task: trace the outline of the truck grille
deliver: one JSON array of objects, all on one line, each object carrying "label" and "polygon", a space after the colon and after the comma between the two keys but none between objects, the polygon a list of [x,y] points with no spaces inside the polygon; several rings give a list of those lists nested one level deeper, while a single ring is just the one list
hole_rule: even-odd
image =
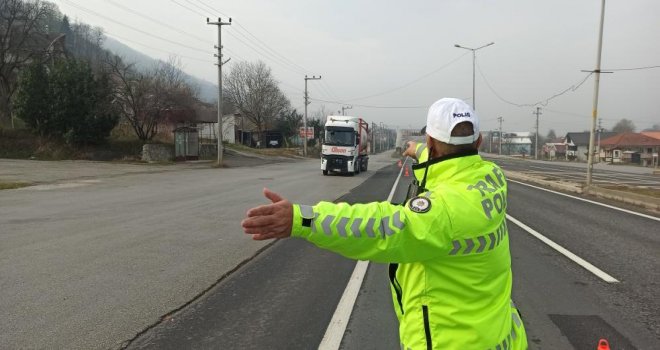
[{"label": "truck grille", "polygon": [[331,171],[336,171],[336,169],[338,169],[343,172],[347,172],[347,164],[349,159],[348,157],[340,156],[326,156],[327,162],[326,169],[330,170]]}]

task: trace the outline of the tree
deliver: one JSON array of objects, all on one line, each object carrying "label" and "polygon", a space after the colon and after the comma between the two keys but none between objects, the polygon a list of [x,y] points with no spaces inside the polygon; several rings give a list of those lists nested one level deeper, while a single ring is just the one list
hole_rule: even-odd
[{"label": "tree", "polygon": [[47,26],[43,25],[52,10],[52,5],[41,1],[3,0],[0,3],[0,119],[6,120],[10,118],[12,109],[11,102],[17,87],[19,70],[42,55],[44,46],[40,39],[47,34]]},{"label": "tree", "polygon": [[95,77],[87,63],[71,59],[57,62],[54,67],[47,67],[39,63],[34,63],[22,76],[16,100],[16,108],[18,116],[29,126],[42,136],[54,136],[62,138],[69,143],[81,144],[98,143],[104,140],[115,126],[118,120],[118,116],[113,107],[111,101],[112,96],[109,81],[107,74]]},{"label": "tree", "polygon": [[23,120],[29,128],[35,131],[41,136],[45,136],[50,129],[49,123],[51,115],[51,105],[52,95],[50,94],[49,75],[47,67],[39,62],[35,62],[22,72],[20,77],[17,91],[15,95],[14,104],[16,117]]},{"label": "tree", "polygon": [[288,148],[288,138],[292,137],[298,134],[299,128],[302,124],[303,115],[299,113],[295,110],[286,111],[282,112],[276,120],[275,123],[275,128],[281,132],[284,136],[285,142]]},{"label": "tree", "polygon": [[159,62],[152,70],[145,72],[138,72],[133,64],[126,64],[118,57],[110,57],[107,63],[115,83],[113,95],[122,117],[129,122],[139,140],[150,140],[158,133],[158,125],[164,121],[167,115],[166,110],[191,107],[196,99],[196,90],[185,81],[183,73],[179,68],[180,64],[176,58],[171,57],[168,62]]},{"label": "tree", "polygon": [[650,128],[645,129],[644,131],[660,131],[660,123],[655,123],[657,124],[653,124]]},{"label": "tree", "polygon": [[619,121],[612,129],[613,132],[620,133],[635,132],[635,127],[634,123],[630,120],[624,118]]},{"label": "tree", "polygon": [[557,137],[555,132],[554,129],[550,129],[546,137],[546,138],[548,141],[556,139]]},{"label": "tree", "polygon": [[118,121],[118,114],[111,104],[111,91],[108,74],[104,74],[98,77],[94,76],[90,67],[86,62],[73,59],[58,61],[51,74],[50,81],[50,87],[52,98],[51,110],[53,123],[53,133],[64,138],[68,143],[77,144],[99,143],[109,136],[110,132],[116,125]]},{"label": "tree", "polygon": [[245,62],[240,62],[233,65],[231,70],[224,77],[223,88],[227,99],[241,114],[255,125],[260,136],[264,130],[272,126],[276,116],[280,115],[284,111],[288,110],[290,103],[286,97],[279,88],[277,83],[272,75],[271,70],[265,63],[259,61],[255,63]]},{"label": "tree", "polygon": [[325,105],[320,105],[312,114],[312,118],[325,121],[328,115],[334,115],[334,113],[329,110]]}]

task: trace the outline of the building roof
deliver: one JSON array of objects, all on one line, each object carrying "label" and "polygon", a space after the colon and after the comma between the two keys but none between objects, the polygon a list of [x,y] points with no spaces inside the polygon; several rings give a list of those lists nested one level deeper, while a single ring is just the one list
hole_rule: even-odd
[{"label": "building roof", "polygon": [[[572,143],[577,146],[584,146],[589,145],[590,137],[590,132],[570,132],[566,134],[566,143]],[[603,139],[611,137],[618,134],[615,132],[601,132],[600,135],[601,141],[601,145]]]},{"label": "building roof", "polygon": [[612,148],[630,146],[637,147],[656,146],[660,146],[660,140],[640,133],[622,133],[606,139],[601,139],[600,145],[605,148],[612,149]]},{"label": "building roof", "polygon": [[643,135],[658,139],[660,139],[660,131],[642,131],[641,134],[643,134]]}]

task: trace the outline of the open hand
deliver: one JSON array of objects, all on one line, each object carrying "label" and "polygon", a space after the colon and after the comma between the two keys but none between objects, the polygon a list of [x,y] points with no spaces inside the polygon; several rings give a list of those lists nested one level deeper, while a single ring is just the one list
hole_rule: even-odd
[{"label": "open hand", "polygon": [[271,204],[264,205],[253,208],[247,211],[247,217],[242,221],[241,225],[246,234],[251,234],[254,240],[265,240],[275,238],[285,238],[291,235],[293,216],[293,205],[288,201],[276,193],[264,188],[263,192],[265,197],[271,201]]}]

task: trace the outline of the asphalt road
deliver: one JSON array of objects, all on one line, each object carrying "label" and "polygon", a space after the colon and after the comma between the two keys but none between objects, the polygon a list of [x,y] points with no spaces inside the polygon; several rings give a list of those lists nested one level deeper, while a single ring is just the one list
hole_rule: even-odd
[{"label": "asphalt road", "polygon": [[[249,169],[211,170],[166,173],[155,176],[128,175],[77,188],[48,191],[13,190],[0,192],[0,211],[9,215],[0,217],[2,244],[0,248],[0,286],[3,291],[0,309],[5,316],[0,326],[0,344],[9,348],[105,348],[126,345],[130,348],[271,349],[309,349],[318,346],[356,263],[297,240],[282,240],[268,246],[245,239],[236,226],[246,208],[262,201],[258,192],[265,183],[298,202],[313,203],[320,198],[360,202],[386,199],[398,171],[390,158],[382,157],[379,164],[386,167],[354,177],[322,177],[313,163],[276,164]],[[660,299],[657,291],[660,275],[658,221],[510,182],[508,215],[550,239],[620,281],[608,283],[521,228],[513,221],[509,221],[514,279],[514,299],[523,313],[531,349],[594,349],[599,337],[607,338],[614,349],[656,349],[660,343]],[[370,264],[341,343],[341,349],[398,349],[397,325],[393,315],[385,265]],[[407,184],[403,179],[393,201],[400,201]]]},{"label": "asphalt road", "polygon": [[[245,168],[170,170],[145,173],[138,171],[118,171],[110,177],[88,168],[91,163],[67,161],[68,171],[60,166],[53,174],[57,182],[14,190],[0,191],[0,314],[0,348],[106,349],[119,347],[167,315],[190,302],[264,248],[267,243],[255,242],[242,234],[239,223],[248,208],[264,202],[261,191],[264,186],[288,194],[292,201],[307,203],[335,199],[361,183],[375,170],[392,162],[388,153],[370,157],[370,171],[353,177],[322,176],[317,160],[280,163]],[[36,172],[50,170],[38,168],[51,163],[28,162],[21,164]],[[17,168],[2,167],[3,173],[22,171]],[[93,171],[82,179],[79,175],[88,171]]]},{"label": "asphalt road", "polygon": [[[656,349],[660,339],[660,304],[658,297],[660,239],[657,235],[658,221],[511,182],[509,193],[509,214],[511,218],[544,235],[617,279],[619,283],[608,283],[509,220],[514,276],[514,299],[522,312],[527,327],[530,349],[594,349],[599,339],[606,338],[613,349]],[[323,337],[332,312],[355,265],[346,259],[328,254],[295,239],[277,242],[263,257],[246,264],[238,274],[230,277],[226,285],[217,285],[199,304],[173,316],[176,320],[164,322],[137,339],[130,348],[153,349],[167,348],[288,349],[315,349]],[[385,264],[370,264],[341,343],[341,349],[398,349],[398,330],[391,303]],[[350,193],[349,201],[383,200],[397,173],[397,168],[385,168]],[[407,183],[403,179],[393,201],[400,201]]]}]

